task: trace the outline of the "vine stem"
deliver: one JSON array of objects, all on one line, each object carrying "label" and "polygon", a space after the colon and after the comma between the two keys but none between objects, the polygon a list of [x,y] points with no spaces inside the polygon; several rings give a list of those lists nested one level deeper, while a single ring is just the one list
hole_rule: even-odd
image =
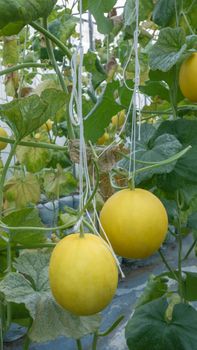
[{"label": "vine stem", "polygon": [[195,34],[192,28],[189,23],[188,18],[187,20],[187,16],[183,10],[181,13],[181,15],[182,15],[184,19],[186,24],[187,24],[188,28],[189,29],[191,34],[194,35]]},{"label": "vine stem", "polygon": [[29,350],[29,345],[30,347],[31,341],[30,339],[27,334],[26,337],[23,347],[23,350]]},{"label": "vine stem", "polygon": [[159,253],[162,260],[165,265],[171,274],[172,274],[176,281],[178,281],[178,279],[175,273],[169,264],[165,257],[165,256],[162,251],[161,248],[158,250],[158,254]]},{"label": "vine stem", "polygon": [[[25,141],[21,141],[17,143],[19,144],[17,145],[29,147],[40,148],[53,149],[63,151],[68,151],[68,147],[66,146],[61,146],[54,144],[42,142],[37,142]],[[16,140],[4,137],[0,137],[0,141],[11,144],[13,144],[17,141]]]},{"label": "vine stem", "polygon": [[56,44],[64,53],[68,58],[70,61],[72,57],[72,54],[66,46],[56,37],[45,28],[44,28],[37,23],[36,22],[32,22],[30,23],[31,27],[32,27],[38,31],[44,34],[45,36],[46,37]]},{"label": "vine stem", "polygon": [[[51,42],[47,36],[45,36],[47,50],[49,57],[50,60],[52,65],[53,65],[54,69],[57,74],[61,85],[64,92],[68,93],[68,90],[62,75],[61,73],[58,65],[55,58],[52,45]],[[45,18],[43,18],[43,26],[47,31],[47,19]]]},{"label": "vine stem", "polygon": [[4,329],[3,324],[3,307],[0,299],[0,350],[3,350],[3,327]]},{"label": "vine stem", "polygon": [[179,291],[182,303],[184,301],[183,292],[183,287],[182,270],[182,240],[181,223],[181,205],[179,196],[179,192],[177,190],[177,198],[176,198],[178,210],[178,223],[177,227],[178,235],[178,273],[179,287]]},{"label": "vine stem", "polygon": [[76,340],[77,348],[79,350],[83,350],[82,344],[80,339],[78,339]]},{"label": "vine stem", "polygon": [[[58,77],[63,91],[67,94],[68,94],[68,90],[66,84],[56,61],[54,54],[52,45],[50,40],[48,36],[46,35],[45,34],[46,45],[49,58],[54,69]],[[68,112],[67,114],[67,119],[68,133],[69,139],[74,139],[75,137],[75,135],[72,123]],[[47,18],[43,18],[43,24],[44,28],[48,33],[47,28]]]},{"label": "vine stem", "polygon": [[25,63],[19,64],[15,66],[10,67],[4,70],[0,71],[0,76],[2,76],[18,70],[26,68],[41,68],[45,69],[47,68],[46,64],[30,62],[29,63]]},{"label": "vine stem", "polygon": [[9,226],[5,225],[1,220],[0,223],[0,228],[7,229],[11,231],[31,231],[29,230],[35,231],[39,231],[46,232],[54,230],[54,231],[59,230],[66,229],[73,226],[73,223],[60,225],[61,226],[51,227],[38,227],[32,226],[34,227],[27,226],[23,226],[19,227]]},{"label": "vine stem", "polygon": [[96,332],[95,331],[93,338],[92,346],[92,350],[97,350],[98,337],[98,333]]},{"label": "vine stem", "polygon": [[3,188],[6,177],[9,167],[10,164],[17,147],[19,141],[17,140],[16,140],[11,148],[10,152],[7,159],[4,167],[2,173],[0,181],[0,216],[2,215],[3,199]]},{"label": "vine stem", "polygon": [[186,260],[194,248],[197,243],[197,239],[196,238],[190,247],[182,260],[182,261]]},{"label": "vine stem", "polygon": [[[11,237],[9,233],[9,239],[7,243],[7,273],[10,273],[12,268],[12,260],[11,243]],[[7,302],[7,312],[6,327],[7,331],[9,329],[12,319],[12,312],[11,303],[9,302]]]},{"label": "vine stem", "polygon": [[166,165],[172,162],[177,160],[181,157],[187,152],[191,149],[191,146],[189,146],[187,147],[181,151],[165,160],[161,161],[155,163],[142,168],[136,169],[135,173],[137,174],[138,173],[149,170],[150,169],[156,168],[162,166],[162,165]]},{"label": "vine stem", "polygon": [[[56,245],[56,243],[40,243],[40,244],[24,245],[19,246],[17,245],[13,247],[13,249],[18,250],[33,249],[51,248],[54,248]],[[0,252],[5,250],[7,248],[0,248]]]}]

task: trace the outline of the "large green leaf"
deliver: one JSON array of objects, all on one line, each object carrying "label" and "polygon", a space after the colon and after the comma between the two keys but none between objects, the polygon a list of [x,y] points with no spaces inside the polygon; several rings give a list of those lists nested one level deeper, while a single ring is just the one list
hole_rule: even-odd
[{"label": "large green leaf", "polygon": [[59,90],[53,89],[47,89],[42,92],[40,97],[36,95],[32,95],[28,97],[15,100],[5,104],[0,104],[0,114],[8,124],[9,124],[17,139],[21,139],[37,129],[49,119],[55,115],[60,108],[64,105],[65,101],[65,94]]},{"label": "large green leaf", "polygon": [[3,54],[3,65],[16,65],[19,61],[19,52],[18,45],[17,36],[14,36],[11,38],[4,37]]},{"label": "large green leaf", "polygon": [[119,88],[119,82],[115,81],[111,83],[108,83],[102,95],[92,111],[85,117],[84,124],[85,137],[87,141],[89,140],[93,142],[96,142],[99,137],[104,133],[104,129],[108,126],[111,120],[112,116],[116,115],[121,109],[122,111],[122,106],[116,103],[114,94],[115,90]]},{"label": "large green leaf", "polygon": [[[154,82],[158,82],[161,84],[162,82],[162,86],[158,86],[158,92],[162,95],[160,95],[162,99],[164,99],[168,101],[172,101],[170,99],[170,89],[172,94],[176,88],[177,93],[176,94],[176,102],[183,100],[183,96],[179,87],[180,86],[177,86],[175,77],[176,75],[176,71],[175,66],[166,72],[164,72],[160,70],[151,70],[149,71],[149,75],[150,81],[147,82],[147,87],[144,88],[149,90],[145,90],[145,93],[150,91],[150,93],[155,94],[157,84]],[[149,87],[149,83],[150,85],[150,89],[148,89]],[[168,84],[166,86],[165,82],[166,83]]]},{"label": "large green leaf", "polygon": [[91,73],[92,82],[94,89],[98,87],[98,85],[107,78],[107,75],[104,69],[101,64],[99,59],[96,53],[91,51],[90,51],[84,55],[84,61],[83,61],[85,69],[89,72]]},{"label": "large green leaf", "polygon": [[47,16],[51,11],[57,0],[27,0],[29,1],[23,0],[0,0],[0,35],[4,35],[7,36],[11,35],[16,34],[27,24],[41,17]]},{"label": "large green leaf", "polygon": [[182,272],[184,273],[186,278],[184,279],[183,284],[183,291],[185,299],[189,301],[197,301],[197,292],[196,294],[197,288],[197,273],[193,272]]},{"label": "large green leaf", "polygon": [[146,95],[153,97],[157,96],[162,99],[167,101],[170,102],[170,97],[169,90],[165,83],[161,81],[147,81],[144,86],[140,86],[140,91]]},{"label": "large green leaf", "polygon": [[135,306],[136,308],[149,302],[153,300],[157,299],[161,297],[167,292],[168,288],[167,283],[165,277],[150,275],[150,276],[141,296],[139,297]]},{"label": "large green leaf", "polygon": [[173,349],[182,350],[193,350],[196,348],[197,340],[197,311],[189,305],[185,304],[179,304],[175,305],[172,314],[172,320],[166,319],[166,312],[168,305],[165,299],[160,299],[151,302],[140,307],[136,310],[133,316],[126,326],[126,338],[129,349],[142,350],[175,350]]},{"label": "large green leaf", "polygon": [[156,70],[158,69],[165,72],[171,69],[180,59],[187,48],[185,34],[184,30],[181,28],[165,28],[160,31],[158,40],[153,46],[149,53],[149,61],[151,70]]},{"label": "large green leaf", "polygon": [[100,33],[105,34],[109,34],[113,27],[112,21],[110,19],[106,18],[104,14],[110,12],[110,11],[113,7],[116,4],[117,0],[107,0],[109,1],[103,0],[88,0],[88,8],[94,17],[97,23],[97,28]]},{"label": "large green leaf", "polygon": [[197,137],[196,139],[197,131],[197,120],[189,120],[179,119],[175,121],[167,121],[162,123],[158,129],[155,136],[161,135],[167,133],[174,135],[181,143],[185,147],[191,145],[192,147],[185,155],[178,160],[174,169],[169,175],[167,173],[164,178],[160,178],[159,186],[167,188],[172,190],[173,185],[173,190],[177,189],[181,186],[185,187],[190,183],[197,184],[197,169],[196,165],[197,153]]},{"label": "large green leaf", "polygon": [[[136,142],[136,171],[151,164],[165,160],[170,157],[179,152],[182,148],[182,146],[175,136],[165,133],[154,139],[154,137],[156,130],[151,124],[142,124],[141,129],[141,140]],[[139,183],[150,178],[155,174],[169,173],[174,169],[176,162],[173,162],[166,165],[163,165],[155,168],[149,169],[140,173],[136,174],[136,183]],[[129,170],[129,159],[124,159],[119,162],[119,167]]]},{"label": "large green leaf", "polygon": [[23,209],[14,211],[6,216],[4,217],[2,221],[7,225],[11,227],[31,227],[28,231],[28,229],[24,231],[24,230],[19,231],[11,230],[10,231],[11,240],[12,244],[16,244],[29,245],[33,244],[42,243],[46,241],[46,233],[42,231],[34,231],[33,228],[40,227],[44,227],[43,223],[42,223],[37,209],[35,208],[25,208]]},{"label": "large green leaf", "polygon": [[72,173],[67,171],[67,172],[58,165],[57,169],[55,169],[45,173],[44,180],[44,189],[48,196],[50,197],[54,197],[59,198],[59,196],[64,195],[64,196],[68,194],[73,193],[76,191],[77,187],[77,181],[74,177]]},{"label": "large green leaf", "polygon": [[27,171],[35,173],[38,172],[47,166],[51,159],[52,153],[51,155],[51,150],[44,148],[26,147],[22,146],[18,146],[16,152],[17,159],[18,159],[21,164],[26,166]]},{"label": "large green leaf", "polygon": [[[126,4],[125,2],[123,17],[124,15],[124,27],[126,34],[127,35],[132,36],[136,26],[136,1],[134,0],[126,0]],[[148,0],[144,1],[139,1],[139,21],[142,21],[148,18],[149,18],[153,8],[153,0]]]},{"label": "large green leaf", "polygon": [[19,304],[24,303],[33,320],[32,326],[29,332],[29,336],[33,342],[44,342],[55,339],[59,336],[64,336],[78,339],[86,335],[97,331],[100,325],[100,315],[96,315],[85,317],[80,317],[73,315],[62,308],[57,304],[51,294],[48,279],[48,266],[50,257],[50,253],[44,252],[31,252],[27,251],[21,254],[14,264],[14,266],[18,272],[9,273],[0,283],[0,291],[4,294],[7,301],[17,303]]},{"label": "large green leaf", "polygon": [[27,175],[22,176],[19,174],[17,174],[8,179],[5,184],[4,189],[5,198],[10,202],[15,202],[16,209],[17,208],[22,208],[26,206],[27,204],[38,203],[40,199],[40,185],[35,175],[34,175],[30,173],[25,174]]},{"label": "large green leaf", "polygon": [[[124,108],[128,109],[132,99],[133,93],[134,84],[133,80],[126,80],[126,84],[123,84],[125,85],[119,87],[119,90],[118,88],[120,102],[123,107]],[[128,88],[129,86],[129,90]]]},{"label": "large green leaf", "polygon": [[168,26],[169,25],[172,18],[175,14],[175,2],[172,0],[158,0],[156,3],[152,16],[152,20],[158,25],[162,27]]},{"label": "large green leaf", "polygon": [[191,214],[188,218],[188,227],[194,230],[197,230],[197,212],[195,212]]},{"label": "large green leaf", "polygon": [[[183,278],[182,283],[182,287],[183,297],[188,301],[197,301],[197,292],[196,294],[197,286],[197,274],[196,272],[184,271],[184,268],[182,271]],[[174,271],[174,272],[173,276],[172,273],[168,272],[164,273],[160,276],[165,277],[167,277],[166,276],[174,280],[175,280],[175,275],[176,275],[178,279],[178,271]]]},{"label": "large green leaf", "polygon": [[60,336],[66,336],[71,338],[78,339],[88,334],[91,334],[97,331],[100,325],[101,318],[98,314],[93,316],[85,317],[79,317],[72,314],[61,308],[54,300],[51,295],[43,295],[39,300],[36,306],[35,320],[30,331],[30,337],[32,341],[39,342],[44,342],[55,339]]},{"label": "large green leaf", "polygon": [[69,39],[69,38],[74,32],[78,21],[77,18],[69,14],[64,14],[53,21],[49,24],[48,28],[50,32],[63,42],[64,42]]}]

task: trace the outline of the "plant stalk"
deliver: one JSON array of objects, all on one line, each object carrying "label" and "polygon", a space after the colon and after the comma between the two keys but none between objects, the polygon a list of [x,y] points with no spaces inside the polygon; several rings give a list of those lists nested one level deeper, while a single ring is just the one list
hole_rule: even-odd
[{"label": "plant stalk", "polygon": [[46,64],[30,62],[29,63],[25,63],[19,64],[15,66],[10,67],[4,70],[0,71],[0,76],[2,76],[18,70],[26,68],[41,68],[45,69],[47,68]]},{"label": "plant stalk", "polygon": [[[52,149],[62,151],[68,151],[68,147],[66,146],[60,146],[55,144],[42,142],[21,141],[17,143],[19,144],[17,145],[21,146],[30,147],[39,148]],[[11,144],[13,144],[17,141],[14,139],[12,139],[4,137],[0,137],[0,141]]]},{"label": "plant stalk", "polygon": [[76,340],[77,348],[79,350],[83,350],[82,344],[80,339],[78,339]]},{"label": "plant stalk", "polygon": [[95,331],[93,338],[92,346],[92,350],[97,350],[98,337],[98,333],[96,332]]},{"label": "plant stalk", "polygon": [[3,190],[4,184],[9,167],[14,154],[16,150],[18,144],[18,140],[17,139],[11,148],[9,155],[7,159],[4,167],[2,171],[0,182],[0,218],[2,214],[3,204]]},{"label": "plant stalk", "polygon": [[25,341],[23,346],[23,350],[29,350],[29,347],[31,343],[31,341],[28,335],[26,335]]},{"label": "plant stalk", "polygon": [[158,251],[158,253],[159,253],[162,260],[165,265],[176,281],[178,281],[178,279],[174,271],[169,264],[164,255],[161,249],[161,247]]},{"label": "plant stalk", "polygon": [[177,190],[177,199],[176,197],[178,212],[178,221],[177,225],[178,241],[178,273],[179,291],[182,303],[183,301],[184,303],[183,288],[182,269],[182,238],[181,225],[182,227],[181,218],[181,205],[179,196],[179,192]]},{"label": "plant stalk", "polygon": [[35,29],[40,32],[42,33],[49,39],[53,42],[62,50],[69,60],[71,60],[72,56],[72,54],[66,46],[56,37],[45,28],[42,27],[42,26],[35,22],[32,22],[30,25]]},{"label": "plant stalk", "polygon": [[182,260],[183,261],[185,261],[189,256],[192,251],[196,245],[197,244],[197,240],[196,238],[190,247]]},{"label": "plant stalk", "polygon": [[[59,68],[54,55],[53,48],[51,42],[48,37],[49,36],[45,36],[47,50],[49,58],[54,69],[58,77],[63,91],[67,94],[68,94],[68,90],[66,84],[62,75]],[[68,133],[69,139],[74,139],[75,137],[75,135],[71,120],[69,115],[67,112],[67,119]],[[43,21],[43,25],[45,30],[47,31],[47,18],[44,18]]]},{"label": "plant stalk", "polygon": [[[9,239],[7,243],[7,273],[10,273],[12,269],[12,259],[11,242],[11,238],[9,233]],[[9,329],[12,319],[12,312],[11,303],[9,302],[7,302],[7,312],[6,327],[7,331]]]}]

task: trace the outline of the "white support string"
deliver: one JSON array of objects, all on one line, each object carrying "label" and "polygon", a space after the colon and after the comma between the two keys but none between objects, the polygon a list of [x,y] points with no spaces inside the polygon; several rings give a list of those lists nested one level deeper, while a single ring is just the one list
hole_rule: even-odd
[{"label": "white support string", "polygon": [[[137,115],[137,99],[141,98],[140,97],[139,95],[140,73],[140,69],[138,53],[138,42],[139,20],[139,0],[136,0],[135,3],[136,29],[135,27],[134,36],[134,42],[133,47],[134,45],[135,61],[135,69],[134,88],[132,102],[133,102],[132,121],[131,135],[130,142],[130,148],[129,169],[129,177],[131,177],[131,173],[132,173],[132,177],[133,185],[135,182],[136,160],[136,137]],[[140,138],[140,131],[139,133],[139,140]]]},{"label": "white support string", "polygon": [[[129,172],[129,176],[130,176],[132,165],[134,169],[133,170],[133,174],[135,174],[135,154],[136,148],[135,144],[136,138],[136,133],[137,117],[136,119],[137,106],[139,106],[139,112],[138,117],[139,115],[138,132],[138,141],[141,137],[141,121],[140,104],[141,106],[139,90],[140,76],[140,67],[138,55],[138,41],[139,19],[139,0],[136,0],[135,6],[136,20],[136,26],[134,34],[134,42],[131,48],[125,65],[123,71],[123,76],[124,84],[128,90],[133,92],[127,112],[125,116],[125,120],[120,130],[117,134],[117,140],[124,130],[129,116],[133,105],[132,118],[132,125],[130,141],[130,151]],[[129,87],[126,81],[126,70],[130,62],[133,51],[135,55],[135,72],[134,85],[134,89]],[[102,157],[105,152],[112,148],[114,144],[118,145],[120,142],[117,143],[116,138],[100,153],[98,157]],[[132,163],[133,158],[133,164]]]},{"label": "white support string", "polygon": [[122,278],[126,277],[125,276],[121,268],[120,262],[119,261],[117,257],[109,240],[106,233],[105,232],[100,221],[97,211],[95,211],[95,212],[99,225],[101,228],[104,234],[106,240],[101,236],[99,231],[97,229],[88,211],[86,210],[87,217],[88,217],[93,227],[96,234],[101,238],[108,248],[112,254],[115,260],[119,270]]},{"label": "white support string", "polygon": [[[73,56],[71,62],[71,68],[73,76],[73,87],[69,107],[69,111],[71,120],[74,125],[79,125],[80,131],[80,154],[79,167],[80,165],[79,174],[79,193],[80,197],[79,210],[83,211],[84,206],[87,201],[89,195],[91,195],[92,191],[88,168],[86,148],[84,137],[83,115],[82,106],[82,80],[83,58],[83,45],[82,41],[83,37],[82,30],[82,0],[79,0],[80,14],[80,41],[76,51]],[[139,87],[139,75],[138,46],[138,18],[139,0],[136,0],[136,29],[134,37],[135,63],[135,82],[134,93],[131,99],[123,127],[122,126],[121,131],[123,130],[126,123],[127,118],[131,111],[132,105],[134,106],[133,114],[134,116],[132,123],[132,127],[131,140],[135,145],[136,111],[136,99]],[[120,263],[101,224],[96,208],[96,202],[95,197],[93,201],[94,216],[98,222],[101,229],[105,237],[104,241],[110,250],[114,257],[122,277],[124,277],[124,274],[121,268]],[[96,227],[96,226],[88,210],[86,210],[86,214],[89,220],[92,225],[95,232],[98,235],[103,239]],[[76,225],[77,229],[81,225],[83,218],[80,218]],[[83,189],[84,179],[85,177],[85,186],[86,190],[84,195]],[[77,113],[76,117],[73,106],[74,102],[76,107]],[[129,58],[130,60],[132,51],[131,50]],[[93,180],[93,186],[94,184],[94,178]]]}]

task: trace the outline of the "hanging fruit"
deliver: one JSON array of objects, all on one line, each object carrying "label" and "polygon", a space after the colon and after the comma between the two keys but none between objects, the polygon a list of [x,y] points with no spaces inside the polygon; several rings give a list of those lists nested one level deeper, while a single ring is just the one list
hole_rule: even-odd
[{"label": "hanging fruit", "polygon": [[[0,137],[3,137],[8,138],[8,135],[6,131],[3,127],[0,127]],[[7,147],[7,143],[2,141],[0,141],[0,150],[2,150],[6,148]]]},{"label": "hanging fruit", "polygon": [[111,301],[116,290],[118,279],[118,271],[115,260],[107,245],[107,243],[99,237],[93,234],[87,233],[82,236],[78,233],[77,233],[66,236],[58,243],[53,251],[50,262],[49,271],[50,286],[55,299],[62,307],[71,312],[78,315],[89,315],[97,313],[105,308]]},{"label": "hanging fruit", "polygon": [[179,78],[179,82],[180,88],[184,96],[193,102],[197,102],[197,52],[195,52],[186,59],[182,64],[180,69]]},{"label": "hanging fruit", "polygon": [[103,228],[116,254],[128,258],[137,258],[135,259],[146,258],[158,250],[166,236],[168,225],[168,220],[166,211],[162,203],[157,197],[147,190],[136,188],[135,190],[125,189],[115,193],[105,202],[100,214],[100,220]]}]

